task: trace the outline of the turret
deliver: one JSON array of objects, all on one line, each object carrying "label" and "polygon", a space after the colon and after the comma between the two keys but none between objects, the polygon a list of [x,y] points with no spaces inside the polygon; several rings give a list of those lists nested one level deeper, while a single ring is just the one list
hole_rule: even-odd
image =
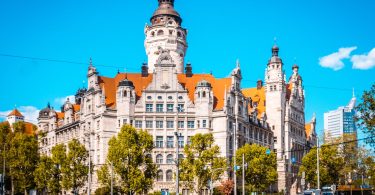
[{"label": "turret", "polygon": [[98,75],[99,73],[93,65],[92,63],[92,59],[90,57],[90,61],[89,64],[87,77],[88,79],[88,89],[89,91],[94,90],[100,89],[99,88]]},{"label": "turret", "polygon": [[74,112],[72,103],[71,103],[69,98],[68,97],[64,105],[63,106],[63,110],[62,110],[64,113],[64,123],[65,125],[74,122],[74,115],[73,111]]},{"label": "turret", "polygon": [[202,120],[199,128],[209,128],[208,122],[210,121],[209,118],[213,109],[213,93],[211,84],[207,81],[205,80],[201,80],[201,81],[197,83],[195,90],[195,103],[197,116],[196,116],[198,120]]},{"label": "turret", "polygon": [[186,38],[187,34],[187,30],[181,27],[182,20],[179,14],[174,8],[174,0],[158,0],[159,4],[158,8],[154,13],[150,20],[151,22],[151,26],[146,25],[145,30],[146,39],[145,40],[145,45],[146,53],[148,57],[148,72],[153,74],[158,57],[161,53],[159,47],[165,50],[170,50],[173,60],[176,64],[178,74],[179,73],[183,73],[184,67],[184,58],[186,54],[187,46]]},{"label": "turret", "polygon": [[118,127],[120,127],[126,124],[131,124],[133,119],[135,106],[136,97],[135,88],[133,82],[126,78],[119,82],[119,83],[117,87],[116,103],[118,120]]}]

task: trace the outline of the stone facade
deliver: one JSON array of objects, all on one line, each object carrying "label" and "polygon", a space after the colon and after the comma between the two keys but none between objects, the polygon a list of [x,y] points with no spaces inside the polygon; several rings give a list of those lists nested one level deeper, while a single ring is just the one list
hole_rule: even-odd
[{"label": "stone facade", "polygon": [[[90,59],[87,77],[88,83],[87,89],[78,89],[74,105],[68,99],[59,113],[49,106],[40,112],[38,126],[40,131],[46,132],[46,136],[40,139],[40,150],[42,154],[50,155],[52,146],[61,143],[65,144],[72,139],[77,139],[86,145],[90,152],[90,157],[96,169],[104,164],[107,155],[109,139],[117,134],[123,125],[129,124],[138,129],[145,129],[154,137],[155,147],[151,156],[158,165],[158,173],[153,190],[158,191],[165,189],[175,192],[175,185],[172,177],[176,169],[174,162],[178,156],[183,158],[182,149],[177,155],[176,148],[177,144],[181,147],[190,142],[190,137],[198,133],[212,133],[221,150],[221,155],[230,159],[233,154],[233,133],[237,131],[237,148],[246,143],[253,143],[265,146],[277,152],[279,178],[277,190],[290,190],[293,183],[297,187],[296,177],[299,164],[304,153],[299,150],[306,146],[308,136],[305,132],[304,109],[304,96],[301,78],[298,73],[298,67],[293,67],[293,74],[288,83],[286,82],[281,60],[278,56],[278,47],[273,47],[273,55],[267,67],[266,72],[265,87],[260,80],[256,88],[242,89],[241,82],[243,75],[238,61],[228,78],[216,78],[210,74],[194,74],[190,63],[186,64],[184,72],[184,58],[187,47],[186,39],[187,31],[181,27],[182,20],[174,8],[174,0],[159,0],[159,6],[151,19],[152,26],[146,26],[145,31],[146,36],[145,47],[148,58],[148,64],[143,64],[140,73],[119,73],[113,78],[100,76]],[[99,188],[94,170],[91,185],[92,189]],[[297,148],[299,152],[289,152]],[[176,131],[179,135],[177,139]]]}]

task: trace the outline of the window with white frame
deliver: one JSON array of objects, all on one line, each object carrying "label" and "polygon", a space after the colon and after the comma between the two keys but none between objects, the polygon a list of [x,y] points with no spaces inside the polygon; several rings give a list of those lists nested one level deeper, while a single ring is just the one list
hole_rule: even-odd
[{"label": "window with white frame", "polygon": [[178,128],[184,128],[184,121],[178,121]]},{"label": "window with white frame", "polygon": [[153,112],[153,104],[146,104],[146,112]]},{"label": "window with white frame", "polygon": [[206,120],[202,120],[202,127],[205,128],[207,127],[207,121]]},{"label": "window with white frame", "polygon": [[168,129],[173,128],[174,128],[174,121],[169,121],[171,120],[167,121],[167,128],[170,128]]},{"label": "window with white frame", "polygon": [[184,136],[179,136],[178,139],[178,143],[180,148],[184,148]]},{"label": "window with white frame", "polygon": [[135,120],[135,128],[142,128],[142,121],[140,120]]},{"label": "window with white frame", "polygon": [[163,104],[156,104],[156,112],[163,112]]},{"label": "window with white frame", "polygon": [[153,128],[153,121],[151,120],[146,120],[146,128]]},{"label": "window with white frame", "polygon": [[163,148],[163,136],[156,136],[156,140],[155,147],[158,148]]},{"label": "window with white frame", "polygon": [[190,128],[194,128],[195,124],[194,126],[194,121],[188,121],[187,123],[187,127]]},{"label": "window with white frame", "polygon": [[172,154],[168,154],[167,157],[167,164],[173,164],[174,162],[173,155]]},{"label": "window with white frame", "polygon": [[173,148],[174,146],[174,137],[172,136],[167,136],[167,148]]},{"label": "window with white frame", "polygon": [[157,120],[156,123],[156,128],[163,128],[163,121],[161,120]]},{"label": "window with white frame", "polygon": [[175,104],[167,104],[167,112],[173,112],[173,111],[174,107],[173,109],[174,105]]}]

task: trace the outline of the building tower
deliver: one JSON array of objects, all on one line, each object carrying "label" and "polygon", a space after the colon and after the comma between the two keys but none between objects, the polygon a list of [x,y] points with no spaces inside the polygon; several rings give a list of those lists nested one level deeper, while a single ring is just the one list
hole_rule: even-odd
[{"label": "building tower", "polygon": [[145,30],[145,45],[146,53],[148,57],[148,72],[153,73],[156,64],[160,54],[161,54],[161,50],[169,50],[172,57],[176,65],[177,73],[183,73],[184,69],[184,58],[186,53],[187,45],[186,38],[187,34],[187,30],[181,27],[182,20],[179,14],[174,8],[174,0],[158,0],[159,4],[158,8],[154,13],[150,20],[152,26],[146,25]]},{"label": "building tower", "polygon": [[278,191],[285,190],[286,182],[285,164],[286,160],[284,156],[285,148],[285,125],[284,127],[285,120],[284,115],[285,117],[286,92],[285,83],[285,74],[283,68],[283,63],[281,59],[278,54],[279,52],[279,48],[276,44],[272,48],[272,56],[269,61],[266,69],[265,78],[266,104],[266,111],[269,123],[272,131],[273,131],[275,139],[274,140],[274,147],[277,151],[277,155],[278,165],[277,169],[278,173]]},{"label": "building tower", "polygon": [[135,101],[136,97],[135,90],[133,82],[125,78],[125,79],[119,82],[117,89],[117,95],[116,99],[117,103],[118,128],[126,124],[130,124],[133,125],[133,120],[135,105]]}]

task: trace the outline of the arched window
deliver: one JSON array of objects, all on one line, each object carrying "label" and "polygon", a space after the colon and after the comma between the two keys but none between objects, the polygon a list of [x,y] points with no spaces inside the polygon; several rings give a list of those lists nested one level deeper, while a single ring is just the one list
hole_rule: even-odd
[{"label": "arched window", "polygon": [[163,162],[163,156],[160,154],[159,153],[156,157],[156,163],[158,164],[162,164]]},{"label": "arched window", "polygon": [[177,37],[180,37],[178,38],[182,37],[182,34],[179,30],[177,33]]},{"label": "arched window", "polygon": [[173,156],[174,155],[171,154],[167,155],[167,164],[173,164]]},{"label": "arched window", "polygon": [[151,37],[154,37],[155,36],[155,32],[151,32]]},{"label": "arched window", "polygon": [[157,173],[157,181],[163,181],[163,171],[162,170],[158,170]]},{"label": "arched window", "polygon": [[166,173],[166,181],[172,181],[173,179],[173,174],[172,170],[167,170]]},{"label": "arched window", "polygon": [[127,97],[127,91],[125,89],[123,92],[123,96],[126,97]]},{"label": "arched window", "polygon": [[164,31],[163,30],[159,30],[157,33],[158,36],[160,36],[164,35]]},{"label": "arched window", "polygon": [[202,97],[205,98],[206,96],[206,92],[204,90],[203,93]]}]

